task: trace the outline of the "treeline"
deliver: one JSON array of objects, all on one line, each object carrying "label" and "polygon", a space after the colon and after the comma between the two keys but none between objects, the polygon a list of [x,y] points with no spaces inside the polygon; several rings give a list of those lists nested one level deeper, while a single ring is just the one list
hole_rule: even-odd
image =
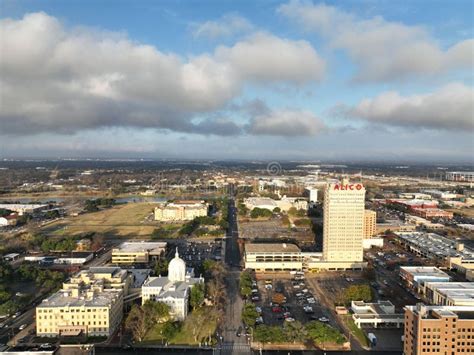
[{"label": "treeline", "polygon": [[3,261],[0,261],[0,315],[8,316],[13,314],[23,307],[30,303],[34,296],[31,294],[16,294],[14,290],[12,290],[10,286],[13,280],[18,281],[34,281],[38,291],[37,294],[41,292],[46,292],[58,289],[61,285],[65,278],[64,274],[60,272],[40,269],[40,267],[34,264],[22,264],[15,272],[9,264]]},{"label": "treeline", "polygon": [[86,200],[85,205],[85,210],[89,212],[95,212],[99,210],[101,208],[108,208],[113,206],[116,204],[116,200],[112,198],[97,198],[99,199]]}]

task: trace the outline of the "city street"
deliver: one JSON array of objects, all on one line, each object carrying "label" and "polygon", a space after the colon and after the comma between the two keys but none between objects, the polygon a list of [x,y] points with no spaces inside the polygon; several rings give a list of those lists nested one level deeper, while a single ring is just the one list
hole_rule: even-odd
[{"label": "city street", "polygon": [[238,337],[236,333],[239,327],[242,326],[241,315],[243,305],[243,301],[240,296],[239,287],[240,265],[240,253],[238,243],[237,209],[234,200],[230,200],[229,205],[229,227],[226,239],[225,252],[225,259],[229,272],[226,280],[228,300],[226,306],[222,343],[219,350],[221,354],[250,354],[250,348],[245,336]]}]

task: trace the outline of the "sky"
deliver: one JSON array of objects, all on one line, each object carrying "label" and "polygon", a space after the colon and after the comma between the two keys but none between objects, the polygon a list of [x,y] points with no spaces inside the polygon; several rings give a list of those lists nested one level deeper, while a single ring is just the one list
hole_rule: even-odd
[{"label": "sky", "polygon": [[0,158],[51,157],[147,158],[297,160],[474,162],[474,2],[467,0],[439,1],[348,0],[323,2],[298,0],[220,1],[29,0],[3,0],[0,4]]}]

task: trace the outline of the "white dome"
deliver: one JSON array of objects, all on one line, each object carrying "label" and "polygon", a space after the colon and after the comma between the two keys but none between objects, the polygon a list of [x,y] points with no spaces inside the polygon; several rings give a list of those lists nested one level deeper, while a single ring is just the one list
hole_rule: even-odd
[{"label": "white dome", "polygon": [[185,261],[180,258],[178,253],[178,249],[176,247],[176,252],[175,256],[170,262],[168,268],[168,279],[173,282],[183,281],[184,282],[186,278],[186,266]]}]

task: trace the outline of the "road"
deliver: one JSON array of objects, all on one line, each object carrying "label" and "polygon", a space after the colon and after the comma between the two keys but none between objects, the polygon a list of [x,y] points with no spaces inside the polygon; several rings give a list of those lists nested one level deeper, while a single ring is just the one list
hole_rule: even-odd
[{"label": "road", "polygon": [[225,253],[225,259],[229,272],[226,281],[228,300],[226,306],[224,328],[222,332],[223,337],[223,341],[220,345],[219,354],[251,354],[246,336],[237,337],[236,333],[239,327],[242,326],[241,315],[243,305],[243,301],[240,296],[239,288],[240,268],[241,258],[238,243],[237,209],[234,200],[230,200],[229,205],[229,227],[226,238]]}]

